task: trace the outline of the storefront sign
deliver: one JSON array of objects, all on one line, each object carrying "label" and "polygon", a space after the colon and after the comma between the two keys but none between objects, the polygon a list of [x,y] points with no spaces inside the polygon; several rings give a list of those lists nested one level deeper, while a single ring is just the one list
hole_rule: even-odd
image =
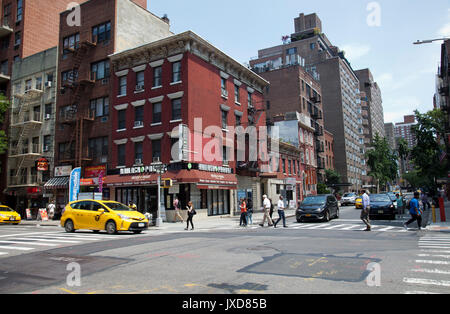
[{"label": "storefront sign", "polygon": [[85,167],[84,173],[84,177],[87,178],[96,178],[100,176],[100,175],[105,176],[107,170],[105,165],[103,165],[99,166]]},{"label": "storefront sign", "polygon": [[72,166],[68,165],[70,166],[63,166],[55,167],[55,177],[66,177],[70,176],[72,170]]},{"label": "storefront sign", "polygon": [[141,167],[123,168],[120,169],[120,175],[143,174],[144,173],[156,173],[157,171],[157,169],[153,166],[143,166]]},{"label": "storefront sign", "polygon": [[26,210],[26,214],[27,220],[31,220],[32,218],[31,209],[27,208]]},{"label": "storefront sign", "polygon": [[72,171],[70,175],[69,188],[69,202],[76,201],[80,190],[81,169],[82,168],[77,168]]},{"label": "storefront sign", "polygon": [[80,179],[80,185],[83,186],[87,186],[94,185],[94,180],[92,179]]},{"label": "storefront sign", "polygon": [[39,214],[42,221],[46,221],[50,220],[48,218],[47,210],[45,208],[41,208],[40,210],[39,208]]},{"label": "storefront sign", "polygon": [[210,172],[214,172],[228,174],[232,174],[232,170],[231,168],[218,166],[202,164],[198,164],[198,170]]},{"label": "storefront sign", "polygon": [[49,169],[49,162],[46,158],[42,158],[38,160],[37,165],[37,170],[40,171],[48,171]]}]

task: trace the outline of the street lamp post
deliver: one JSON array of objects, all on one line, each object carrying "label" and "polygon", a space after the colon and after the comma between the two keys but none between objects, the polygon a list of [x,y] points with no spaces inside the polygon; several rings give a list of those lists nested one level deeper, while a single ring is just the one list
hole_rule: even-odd
[{"label": "street lamp post", "polygon": [[161,216],[161,175],[167,171],[167,166],[161,163],[158,163],[154,165],[156,171],[158,175],[157,182],[157,209],[157,217],[155,223],[156,228],[161,226],[163,222]]},{"label": "street lamp post", "polygon": [[427,44],[432,43],[436,41],[445,41],[450,39],[450,38],[441,38],[437,39],[422,40],[418,40],[412,44],[416,45]]}]

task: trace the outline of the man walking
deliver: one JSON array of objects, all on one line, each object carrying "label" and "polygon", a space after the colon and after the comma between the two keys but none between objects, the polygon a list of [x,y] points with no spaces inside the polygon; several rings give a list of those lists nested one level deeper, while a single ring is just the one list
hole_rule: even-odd
[{"label": "man walking", "polygon": [[258,224],[262,227],[264,227],[265,220],[267,219],[268,220],[268,224],[269,226],[273,226],[273,222],[271,218],[270,219],[270,214],[269,214],[271,206],[271,203],[267,196],[268,195],[263,195],[263,203],[264,215],[263,220],[261,224]]},{"label": "man walking", "polygon": [[179,218],[183,224],[184,222],[184,220],[180,213],[180,208],[181,208],[179,199],[175,195],[175,199],[173,203],[175,213],[174,220],[175,224],[177,222],[177,218]]},{"label": "man walking", "polygon": [[422,222],[422,213],[419,202],[420,195],[419,191],[414,193],[414,197],[409,203],[409,211],[412,218],[407,222],[404,224],[404,228],[408,231],[408,225],[415,221],[417,221],[418,226],[418,230],[421,230]]},{"label": "man walking", "polygon": [[367,231],[371,231],[370,218],[369,220],[370,210],[370,200],[369,196],[366,191],[367,190],[362,190],[362,202],[363,208],[361,212],[361,219],[365,224],[368,227],[364,230]]},{"label": "man walking", "polygon": [[283,196],[280,196],[279,199],[277,206],[278,207],[278,211],[279,219],[274,223],[274,227],[275,229],[277,225],[282,219],[283,221],[283,227],[286,228],[287,228],[285,216],[285,204],[283,198]]}]

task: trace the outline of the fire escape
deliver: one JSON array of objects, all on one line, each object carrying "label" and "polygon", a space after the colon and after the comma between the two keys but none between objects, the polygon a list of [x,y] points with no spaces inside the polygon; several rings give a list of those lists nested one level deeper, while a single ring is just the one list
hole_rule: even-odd
[{"label": "fire escape", "polygon": [[15,171],[10,177],[9,186],[17,186],[38,185],[37,177],[32,177],[28,181],[28,168],[34,166],[36,161],[41,155],[41,148],[39,142],[30,141],[30,137],[38,138],[42,124],[42,116],[40,108],[43,91],[36,89],[29,89],[23,94],[18,93],[14,95],[15,102],[12,111],[10,128],[11,132],[9,156]]},{"label": "fire escape", "polygon": [[71,48],[65,49],[67,53],[72,53],[72,70],[69,78],[61,87],[63,93],[70,92],[70,100],[64,111],[60,113],[60,122],[65,125],[69,126],[72,130],[68,148],[63,156],[60,156],[60,162],[65,163],[71,163],[76,167],[81,167],[85,161],[89,161],[87,146],[83,143],[85,127],[95,119],[94,112],[88,104],[84,106],[79,104],[86,90],[94,86],[96,79],[95,73],[91,73],[90,69],[85,72],[89,73],[83,77],[79,77],[79,71],[84,59],[88,53],[90,49],[96,47],[96,43],[86,40]]}]

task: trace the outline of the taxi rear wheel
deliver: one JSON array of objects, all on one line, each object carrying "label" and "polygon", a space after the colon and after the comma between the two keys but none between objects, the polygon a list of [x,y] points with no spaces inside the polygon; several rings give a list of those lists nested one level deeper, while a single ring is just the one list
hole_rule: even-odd
[{"label": "taxi rear wheel", "polygon": [[105,227],[107,233],[110,234],[116,234],[117,232],[117,230],[116,225],[114,221],[108,221],[106,225],[106,229]]},{"label": "taxi rear wheel", "polygon": [[67,233],[71,233],[75,232],[75,230],[74,226],[73,221],[69,219],[70,220],[67,220],[64,226],[65,226],[65,230]]}]

